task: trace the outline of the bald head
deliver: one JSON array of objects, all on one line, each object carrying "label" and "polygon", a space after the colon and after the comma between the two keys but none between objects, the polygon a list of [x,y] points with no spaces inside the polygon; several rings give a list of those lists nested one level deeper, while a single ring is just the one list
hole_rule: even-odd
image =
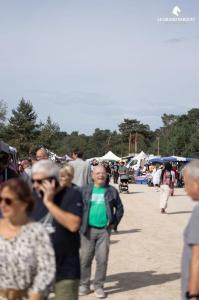
[{"label": "bald head", "polygon": [[93,173],[96,173],[100,171],[104,171],[106,174],[106,170],[103,165],[96,165],[98,166],[94,166],[93,169]]},{"label": "bald head", "polygon": [[95,186],[101,186],[105,185],[106,179],[106,172],[105,168],[101,165],[100,165],[93,167],[93,171],[92,175],[93,181]]},{"label": "bald head", "polygon": [[48,159],[48,154],[45,148],[41,148],[37,150],[36,153],[36,158],[39,162],[39,160],[43,160]]}]

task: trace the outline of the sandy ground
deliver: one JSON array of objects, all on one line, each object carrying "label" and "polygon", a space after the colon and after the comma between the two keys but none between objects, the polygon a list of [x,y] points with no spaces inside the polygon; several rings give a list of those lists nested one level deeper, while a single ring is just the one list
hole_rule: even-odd
[{"label": "sandy ground", "polygon": [[[121,197],[124,205],[125,213],[123,218],[119,226],[119,233],[111,235],[111,243],[107,277],[105,288],[108,299],[121,300],[180,300],[180,267],[183,242],[182,236],[184,228],[187,223],[194,204],[186,195],[184,189],[176,189],[174,198],[170,196],[167,214],[163,215],[159,213],[159,193],[154,191],[154,189],[144,185],[130,185],[130,194],[122,194]],[[90,295],[79,297],[83,300],[86,299],[90,300],[97,299],[92,292]],[[95,262],[93,265],[93,274],[95,270]]]}]

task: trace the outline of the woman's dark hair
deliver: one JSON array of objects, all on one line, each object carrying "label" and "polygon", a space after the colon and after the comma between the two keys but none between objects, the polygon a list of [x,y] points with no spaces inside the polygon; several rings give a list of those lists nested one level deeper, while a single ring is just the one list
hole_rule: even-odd
[{"label": "woman's dark hair", "polygon": [[7,187],[11,191],[16,195],[17,200],[27,204],[27,207],[26,212],[28,213],[32,212],[32,211],[34,207],[34,199],[33,199],[31,190],[28,184],[23,180],[19,178],[13,178],[3,183],[0,187],[0,194],[3,190],[3,189]]},{"label": "woman's dark hair", "polygon": [[167,162],[166,164],[165,162],[165,170],[166,170],[170,172],[172,170],[172,166],[171,163]]}]

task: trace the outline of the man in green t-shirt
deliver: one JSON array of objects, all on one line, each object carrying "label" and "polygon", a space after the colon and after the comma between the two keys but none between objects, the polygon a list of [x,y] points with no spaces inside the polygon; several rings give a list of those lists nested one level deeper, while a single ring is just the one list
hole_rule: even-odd
[{"label": "man in green t-shirt", "polygon": [[103,228],[107,226],[108,222],[108,217],[107,217],[105,201],[104,197],[105,191],[105,187],[97,186],[94,185],[92,192],[92,197],[91,195],[90,203],[89,218],[88,223],[90,227]]},{"label": "man in green t-shirt", "polygon": [[94,167],[92,175],[94,184],[84,187],[82,191],[84,206],[84,210],[81,229],[81,283],[78,294],[82,296],[90,293],[90,282],[92,261],[95,255],[96,261],[96,270],[94,282],[95,295],[99,298],[105,298],[104,285],[106,274],[110,241],[110,235],[111,229],[115,227],[120,221],[123,215],[123,206],[117,190],[113,187],[109,185],[105,185],[106,179],[106,171],[104,167],[100,165]]}]

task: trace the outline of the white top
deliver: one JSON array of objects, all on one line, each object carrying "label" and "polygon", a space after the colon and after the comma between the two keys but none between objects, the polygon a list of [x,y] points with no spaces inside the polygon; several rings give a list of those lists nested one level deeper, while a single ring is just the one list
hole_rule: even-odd
[{"label": "white top", "polygon": [[[0,235],[0,290],[14,289],[19,290],[28,289],[28,294],[37,293],[44,294],[47,288],[53,281],[55,274],[55,262],[54,251],[51,245],[50,239],[48,234],[41,224],[35,222],[31,222],[23,226],[19,234],[15,237],[11,239],[6,239]],[[0,300],[5,299],[0,296]]]},{"label": "white top", "polygon": [[153,184],[155,185],[159,185],[160,184],[160,180],[162,171],[162,169],[157,169],[159,170],[154,171],[152,175],[153,177]]}]

